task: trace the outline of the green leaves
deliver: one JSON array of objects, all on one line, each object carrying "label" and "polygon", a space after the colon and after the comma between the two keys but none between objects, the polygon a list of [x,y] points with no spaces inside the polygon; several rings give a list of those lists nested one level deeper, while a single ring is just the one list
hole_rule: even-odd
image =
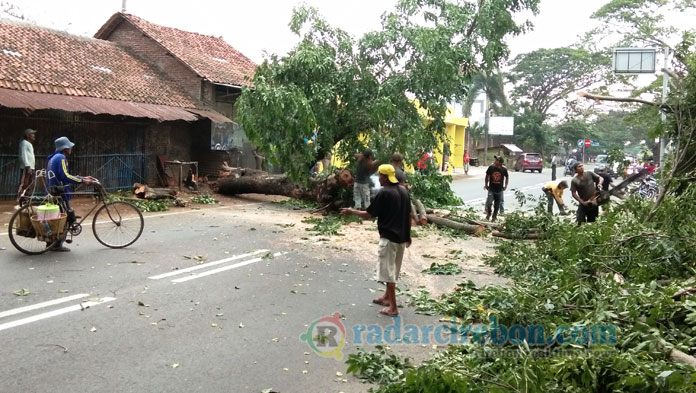
[{"label": "green leaves", "polygon": [[271,56],[256,70],[253,89],[245,89],[238,101],[238,117],[251,141],[263,151],[271,163],[281,166],[293,180],[306,180],[313,163],[337,146],[336,155],[345,162],[367,145],[387,156],[396,151],[403,153],[408,164],[417,161],[424,152],[432,150],[444,136],[444,121],[448,103],[458,100],[468,92],[467,86],[473,72],[491,69],[507,56],[508,50],[503,37],[523,31],[525,23],[514,22],[513,14],[529,10],[536,13],[539,0],[513,0],[480,2],[439,0],[401,0],[395,11],[384,15],[381,30],[354,39],[341,30],[330,26],[314,8],[300,7],[295,9],[289,27],[301,39],[295,49],[283,57]]}]

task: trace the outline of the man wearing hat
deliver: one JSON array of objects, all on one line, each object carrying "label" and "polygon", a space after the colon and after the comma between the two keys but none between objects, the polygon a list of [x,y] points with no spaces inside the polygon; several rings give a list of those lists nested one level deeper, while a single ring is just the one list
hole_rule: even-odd
[{"label": "man wearing hat", "polygon": [[[55,140],[55,152],[48,157],[47,171],[48,185],[49,189],[53,194],[56,187],[65,187],[56,192],[61,193],[67,211],[69,221],[75,221],[74,213],[68,204],[71,198],[70,191],[70,185],[75,184],[80,184],[91,185],[94,179],[88,176],[84,177],[72,175],[68,172],[68,165],[66,157],[70,155],[75,144],[70,141],[67,137],[61,137]],[[71,251],[63,246],[61,242],[52,249],[55,251]]]},{"label": "man wearing hat", "polygon": [[366,211],[349,208],[340,209],[342,215],[355,215],[367,220],[377,216],[377,224],[380,237],[379,244],[379,256],[378,281],[386,283],[385,293],[379,298],[373,300],[374,303],[384,306],[379,312],[390,317],[398,315],[395,290],[395,284],[399,277],[404,252],[411,242],[410,230],[411,226],[410,220],[411,204],[407,190],[399,184],[395,174],[395,168],[389,164],[383,164],[378,167],[379,181],[382,186]]},{"label": "man wearing hat", "polygon": [[17,195],[18,204],[20,199],[24,194],[30,185],[33,179],[35,166],[35,158],[33,146],[33,143],[36,138],[36,130],[30,129],[24,130],[24,135],[19,144],[19,166],[21,171],[20,176],[20,183]]}]

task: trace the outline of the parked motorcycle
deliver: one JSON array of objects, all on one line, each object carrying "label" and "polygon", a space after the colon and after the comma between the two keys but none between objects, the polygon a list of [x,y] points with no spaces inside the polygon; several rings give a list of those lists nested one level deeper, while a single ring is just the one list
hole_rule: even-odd
[{"label": "parked motorcycle", "polygon": [[652,175],[648,175],[642,179],[639,183],[634,183],[633,187],[628,191],[631,193],[636,193],[640,196],[647,199],[655,199],[657,196],[659,191],[658,186],[656,179]]}]

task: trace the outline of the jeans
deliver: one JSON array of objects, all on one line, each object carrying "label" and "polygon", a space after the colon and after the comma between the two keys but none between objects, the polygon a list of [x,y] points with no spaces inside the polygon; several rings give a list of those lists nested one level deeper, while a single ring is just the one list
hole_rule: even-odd
[{"label": "jeans", "polygon": [[354,206],[357,210],[362,208],[367,209],[370,204],[370,188],[369,184],[354,183]]},{"label": "jeans", "polygon": [[553,195],[553,193],[549,190],[545,188],[542,188],[542,191],[546,194],[547,200],[547,209],[548,213],[553,214],[553,206],[554,200],[557,205],[559,209],[560,213],[564,214],[564,207],[563,205],[558,203]]},{"label": "jeans", "polygon": [[579,205],[576,216],[578,224],[578,226],[585,222],[591,223],[596,221],[596,219],[599,214],[599,206],[587,206]]},{"label": "jeans", "polygon": [[494,221],[497,217],[500,208],[503,195],[504,191],[495,192],[488,189],[488,194],[485,206],[485,208],[487,219],[491,216],[491,204],[493,204],[493,213],[492,218]]}]

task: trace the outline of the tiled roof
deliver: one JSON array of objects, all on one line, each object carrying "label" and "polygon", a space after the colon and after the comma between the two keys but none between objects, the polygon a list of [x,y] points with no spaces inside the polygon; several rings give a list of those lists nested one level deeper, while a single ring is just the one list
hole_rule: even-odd
[{"label": "tiled roof", "polygon": [[[216,37],[194,33],[155,24],[130,14],[117,14],[126,19],[148,36],[159,43],[193,70],[200,76],[214,83],[230,84],[250,87],[256,64],[231,46],[220,37]],[[97,32],[97,37],[103,38]]]},{"label": "tiled roof", "polygon": [[107,41],[70,35],[69,34],[22,23],[0,20],[0,88],[4,88],[28,92],[47,93],[72,96],[89,97],[189,108],[203,108],[200,104],[176,88],[174,84],[146,63],[132,56],[124,49]]}]

